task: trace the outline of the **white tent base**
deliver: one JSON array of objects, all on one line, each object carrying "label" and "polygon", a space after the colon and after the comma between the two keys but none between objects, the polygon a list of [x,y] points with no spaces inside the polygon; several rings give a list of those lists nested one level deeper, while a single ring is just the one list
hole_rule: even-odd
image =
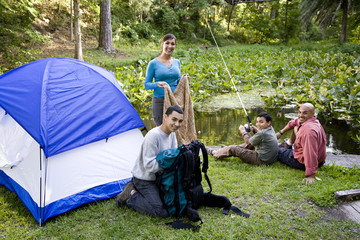
[{"label": "white tent base", "polygon": [[[16,139],[21,143],[24,136],[31,139],[30,143],[26,143],[27,148],[24,152],[25,145],[17,146],[14,151],[21,149],[27,156],[20,156],[14,166],[9,159],[3,158],[3,162],[6,162],[5,166],[0,167],[0,184],[5,186],[10,190],[16,193],[24,204],[30,211],[36,220],[40,223],[50,218],[78,207],[84,204],[113,197],[120,192],[121,192],[124,186],[132,177],[131,171],[139,152],[143,139],[142,132],[138,129],[133,129],[110,138],[89,144],[46,158],[38,143],[34,140],[23,130],[19,132],[18,136],[12,135],[12,137]],[[2,151],[2,156],[12,156],[20,155],[15,152]],[[1,149],[10,149],[11,146],[3,146],[7,143],[2,143]],[[0,130],[8,129],[4,124]],[[12,126],[14,121],[7,120]],[[8,114],[4,118],[11,118]]]}]

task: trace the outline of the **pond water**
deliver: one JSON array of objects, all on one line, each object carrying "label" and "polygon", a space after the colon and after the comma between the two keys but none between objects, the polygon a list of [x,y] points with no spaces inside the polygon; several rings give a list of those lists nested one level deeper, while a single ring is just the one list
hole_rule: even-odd
[{"label": "pond water", "polygon": [[[195,120],[198,139],[208,146],[215,146],[237,144],[244,143],[238,129],[239,125],[247,123],[247,119],[243,109],[224,109],[216,112],[195,112]],[[335,154],[360,154],[360,145],[351,138],[354,130],[351,126],[342,121],[330,122],[321,121],[327,136],[327,152],[331,152]],[[298,115],[294,112],[285,113],[275,109],[266,109],[271,115],[273,119],[272,124],[275,130],[278,131],[284,127],[290,119]],[[255,124],[256,116],[265,110],[261,108],[248,110],[248,114],[253,124]],[[148,130],[156,126],[151,117],[151,112],[143,118],[144,123]],[[282,139],[286,138],[290,136],[290,131],[285,133]]]}]

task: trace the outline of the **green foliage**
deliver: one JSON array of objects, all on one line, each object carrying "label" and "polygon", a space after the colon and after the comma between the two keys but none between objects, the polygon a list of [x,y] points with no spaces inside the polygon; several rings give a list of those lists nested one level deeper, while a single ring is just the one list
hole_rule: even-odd
[{"label": "green foliage", "polygon": [[146,72],[146,68],[148,61],[139,60],[135,66],[129,65],[131,66],[122,66],[115,69],[114,73],[116,77],[119,81],[122,87],[130,102],[134,105],[139,107],[140,111],[144,111],[150,107],[150,99],[153,97],[150,91],[145,90],[144,85],[145,76]]},{"label": "green foliage", "polygon": [[357,135],[352,138],[356,141],[356,142],[360,144],[360,135]]},{"label": "green foliage", "polygon": [[117,23],[127,24],[128,23],[142,23],[142,21],[151,18],[152,11],[151,10],[151,5],[153,4],[154,0],[136,0],[138,1],[130,0],[132,1],[126,0],[112,0],[111,2],[112,20],[115,25],[117,25]]},{"label": "green foliage", "polygon": [[176,13],[174,9],[170,7],[165,5],[157,10],[156,13],[154,23],[160,28],[162,28],[164,33],[174,33],[174,34],[178,33],[180,29],[179,22],[179,17]]},{"label": "green foliage", "polygon": [[121,38],[125,38],[130,42],[136,42],[139,38],[137,32],[129,25],[124,25],[120,24],[118,30],[117,28],[114,34],[113,39],[115,41],[117,41],[121,39]]},{"label": "green foliage", "polygon": [[[282,51],[281,55],[286,56],[286,64],[284,61],[282,68],[283,75],[279,75],[276,79],[271,80],[272,85],[280,87],[277,95],[265,98],[268,102],[278,106],[290,103],[300,103],[305,101],[309,101],[314,103],[320,114],[329,119],[333,118],[340,119],[356,119],[360,111],[359,107],[360,102],[359,71],[359,59],[347,53],[347,48],[342,49],[345,53],[339,51],[333,52],[330,46],[327,51],[323,50],[317,50],[301,51],[291,48]],[[276,57],[273,61],[280,61]]]},{"label": "green foliage", "polygon": [[[320,26],[325,29],[330,25],[335,23],[334,18],[336,17],[340,18],[342,15],[339,10],[343,10],[344,6],[343,0],[330,0],[326,1],[318,0],[301,0],[301,19],[302,23],[307,24],[316,16],[316,21],[320,22]],[[351,5],[352,0],[348,0],[349,4]]]},{"label": "green foliage", "polygon": [[[285,31],[284,26],[286,20],[286,37],[287,41],[290,39],[297,39],[299,34],[299,28],[300,28],[298,19],[299,13],[298,5],[299,1],[292,1],[287,4],[284,2],[273,1],[275,2],[264,2],[260,4],[250,4],[244,5],[240,4],[237,6],[231,22],[230,35],[229,37],[243,43],[276,43],[283,42],[285,37]],[[226,10],[223,14],[228,18]]]},{"label": "green foliage", "polygon": [[202,33],[203,27],[201,22],[201,18],[203,13],[205,9],[209,7],[212,1],[208,0],[201,0],[171,1],[158,1],[160,0],[154,2],[154,8],[156,9],[154,12],[154,22],[159,30],[164,34],[170,32],[176,35],[180,36],[180,38],[186,38],[190,39],[192,34],[199,35]]},{"label": "green foliage", "polygon": [[129,44],[127,43],[136,44],[140,39],[145,39],[149,41],[157,42],[160,37],[158,30],[152,22],[153,17],[152,15],[153,13],[150,7],[153,2],[152,0],[130,1],[116,0],[112,2],[112,25],[114,34],[113,35],[113,40],[120,42],[123,44]]},{"label": "green foliage", "polygon": [[25,1],[27,0],[20,1],[0,0],[0,43],[0,54],[2,65],[0,68],[0,73],[9,70],[10,66],[18,66],[34,59],[31,56],[37,52],[33,49],[36,44],[44,42],[45,38],[39,33],[33,30],[31,25],[38,14],[38,11],[33,4],[32,1]]},{"label": "green foliage", "polygon": [[[314,103],[319,114],[329,120],[333,118],[338,119],[352,120],[354,125],[360,125],[358,118],[360,111],[360,74],[358,52],[360,47],[356,45],[346,45],[338,46],[322,44],[322,45],[307,44],[290,47],[285,46],[271,47],[262,45],[240,46],[240,45],[222,48],[222,53],[234,82],[240,91],[248,91],[257,86],[269,86],[275,89],[275,94],[261,97],[266,101],[268,107],[279,107],[289,104],[297,104],[307,101]],[[217,49],[206,50],[193,45],[188,47],[177,46],[174,57],[179,58],[181,62],[182,72],[190,74],[191,95],[194,102],[200,102],[206,100],[210,96],[217,95],[234,91],[230,78],[220,57]],[[130,82],[124,86],[134,105],[150,106],[152,95],[144,89],[143,82],[148,61],[155,56],[150,54],[139,61],[118,70],[121,74],[120,82]]]},{"label": "green foliage", "polygon": [[[350,34],[350,37],[357,35],[357,31],[358,23],[360,19],[359,11],[360,9],[360,5],[359,1],[351,0],[330,0],[326,1],[318,0],[301,0],[301,22],[306,25],[315,20],[318,24],[317,25],[322,29],[323,33],[327,32],[326,33],[328,39],[340,39],[340,44],[347,40],[345,38],[341,38],[342,29],[347,28],[351,30],[343,34],[347,35]],[[348,14],[345,21],[343,16],[346,12]],[[351,13],[351,11],[355,11]]]},{"label": "green foliage", "polygon": [[123,42],[126,44],[130,43],[132,44],[136,44],[142,39],[146,39],[146,41],[150,41],[155,42],[159,41],[160,38],[158,33],[157,30],[152,27],[151,24],[147,23],[139,24],[132,24],[122,25],[120,22],[117,29],[115,29],[113,37],[114,42],[118,41],[119,42]]}]

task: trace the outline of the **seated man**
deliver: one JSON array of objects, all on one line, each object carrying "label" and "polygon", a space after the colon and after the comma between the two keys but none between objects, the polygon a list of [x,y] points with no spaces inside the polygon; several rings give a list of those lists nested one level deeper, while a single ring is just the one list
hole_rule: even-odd
[{"label": "seated man", "polygon": [[271,164],[275,162],[277,158],[278,150],[278,144],[276,136],[273,128],[271,124],[272,117],[266,112],[258,114],[256,122],[256,127],[251,126],[249,130],[255,130],[256,133],[251,137],[249,133],[245,129],[243,125],[240,125],[239,129],[244,139],[245,143],[241,145],[236,145],[226,146],[216,151],[209,152],[216,158],[220,158],[232,156],[236,156],[240,158],[245,162],[251,164],[257,165],[264,164]]},{"label": "seated man", "polygon": [[325,163],[326,155],[326,135],[320,123],[315,116],[315,107],[310,103],[305,103],[300,106],[297,118],[291,121],[281,130],[276,134],[278,139],[283,135],[283,133],[293,129],[293,134],[294,138],[290,141],[291,145],[293,142],[293,149],[289,149],[280,147],[278,154],[278,160],[283,163],[288,165],[296,169],[300,169],[305,171],[305,176],[304,180],[306,184],[314,181],[317,169]]},{"label": "seated man", "polygon": [[169,215],[163,204],[159,194],[159,190],[156,184],[156,173],[161,170],[156,160],[156,156],[161,152],[167,149],[178,147],[175,131],[179,129],[183,121],[183,111],[179,106],[173,105],[168,108],[165,114],[163,123],[159,126],[152,129],[147,133],[144,139],[139,156],[132,171],[133,179],[125,185],[123,191],[117,196],[116,200],[118,208],[126,204],[139,212],[148,214],[155,217],[168,217]]}]

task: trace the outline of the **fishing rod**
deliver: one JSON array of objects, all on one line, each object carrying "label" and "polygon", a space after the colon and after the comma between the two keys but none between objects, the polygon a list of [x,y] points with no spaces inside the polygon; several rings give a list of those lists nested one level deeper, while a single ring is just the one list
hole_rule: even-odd
[{"label": "fishing rod", "polygon": [[225,68],[230,78],[234,88],[236,92],[242,106],[245,113],[250,126],[252,125],[251,122],[251,121],[245,107],[241,98],[238,90],[232,77],[225,61],[222,54],[220,49],[214,36],[211,29],[209,24],[206,18],[205,19],[206,23],[209,29],[213,39],[215,43],[222,60],[225,66]]}]

